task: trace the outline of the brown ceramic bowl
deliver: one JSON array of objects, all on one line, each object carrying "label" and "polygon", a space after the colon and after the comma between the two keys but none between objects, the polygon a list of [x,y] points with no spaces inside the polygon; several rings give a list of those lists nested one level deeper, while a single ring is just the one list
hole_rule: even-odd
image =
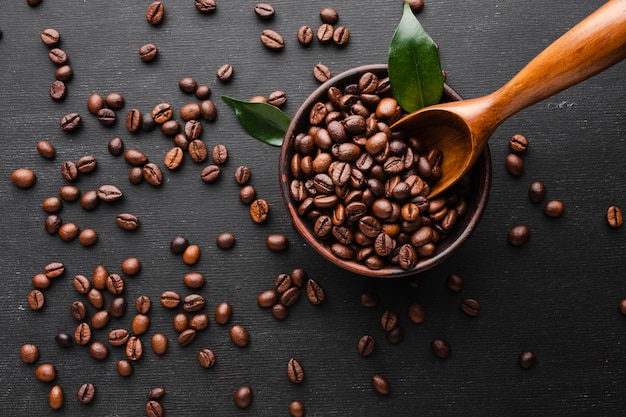
[{"label": "brown ceramic bowl", "polygon": [[[393,278],[415,274],[436,266],[448,258],[465,242],[476,227],[485,209],[490,192],[492,165],[489,151],[487,147],[472,170],[471,192],[467,199],[468,209],[445,238],[437,244],[437,249],[431,257],[419,260],[414,268],[406,270],[389,262],[383,268],[374,270],[357,261],[343,259],[334,255],[329,246],[314,235],[311,224],[297,213],[297,206],[290,196],[290,185],[292,178],[290,164],[293,154],[292,141],[298,133],[307,131],[309,126],[309,114],[312,107],[317,101],[326,101],[326,93],[329,87],[334,86],[342,88],[357,81],[364,72],[371,71],[381,78],[387,77],[387,66],[383,64],[357,67],[337,75],[316,89],[297,110],[288,128],[281,148],[279,160],[279,178],[283,202],[295,227],[309,245],[329,261],[349,271],[366,276]],[[445,85],[442,101],[462,100],[460,96],[449,86]]]}]

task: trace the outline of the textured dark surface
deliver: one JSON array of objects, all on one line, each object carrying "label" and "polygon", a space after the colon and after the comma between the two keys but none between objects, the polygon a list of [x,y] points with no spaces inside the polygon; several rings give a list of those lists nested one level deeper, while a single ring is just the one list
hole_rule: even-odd
[{"label": "textured dark surface", "polygon": [[[626,320],[616,307],[626,295],[624,229],[610,229],[604,216],[609,205],[625,206],[626,79],[624,63],[514,116],[496,132],[491,143],[494,177],[490,203],[475,234],[452,259],[419,277],[419,289],[405,280],[374,280],[342,272],[312,251],[294,231],[281,204],[277,176],[278,149],[257,142],[244,133],[220,95],[245,98],[284,89],[289,99],[285,112],[291,115],[317,84],[310,73],[315,63],[326,63],[335,74],[359,64],[385,63],[388,44],[402,13],[400,1],[272,1],[277,13],[271,21],[261,21],[253,12],[254,1],[218,1],[215,14],[201,15],[190,0],[165,2],[165,19],[159,27],[150,26],[144,18],[148,2],[44,0],[39,7],[29,7],[24,0],[0,1],[0,200],[1,224],[0,357],[0,414],[9,416],[52,415],[47,398],[51,384],[36,381],[33,366],[20,363],[19,348],[25,342],[38,344],[41,363],[55,363],[65,395],[65,407],[56,415],[143,416],[147,390],[158,385],[166,389],[163,405],[168,416],[244,415],[267,416],[287,415],[290,401],[301,398],[309,416],[351,415],[386,416],[619,415],[624,408],[623,386],[626,375],[624,348]],[[449,83],[464,97],[478,97],[498,88],[547,45],[604,2],[600,1],[478,0],[459,2],[429,0],[418,18],[439,46]],[[196,99],[178,90],[178,79],[188,75],[211,87],[219,114],[217,122],[204,124],[203,138],[209,146],[224,142],[231,153],[219,183],[205,184],[198,177],[203,165],[186,158],[178,172],[166,172],[162,187],[129,184],[127,163],[107,152],[107,140],[116,135],[160,164],[172,141],[159,132],[130,134],[121,121],[105,128],[85,108],[90,93],[122,92],[127,102],[119,117],[135,106],[145,112],[161,101],[178,108]],[[112,347],[107,361],[95,362],[84,347],[61,348],[53,341],[57,331],[73,332],[76,323],[69,314],[70,301],[83,298],[70,285],[74,274],[90,276],[98,263],[119,274],[121,262],[131,255],[142,260],[140,275],[126,278],[129,307],[124,317],[110,322],[109,328],[131,326],[134,299],[142,293],[153,298],[150,330],[142,337],[147,351],[131,378],[121,379],[114,367],[124,350]],[[99,169],[76,182],[82,192],[110,182],[123,189],[123,200],[86,212],[76,203],[66,203],[60,215],[65,220],[98,230],[99,242],[90,249],[46,234],[41,202],[64,185],[59,164],[89,154],[97,157]],[[158,295],[167,289],[187,294],[181,279],[188,270],[202,272],[208,280],[201,292],[208,300],[208,314],[224,299],[233,305],[232,324],[243,324],[251,334],[250,346],[238,349],[228,338],[228,327],[212,323],[189,347],[178,346],[172,324],[173,313],[158,304]],[[271,287],[275,276],[301,266],[326,289],[327,300],[317,307],[302,298],[281,323],[256,305],[257,294]],[[319,9],[334,6],[353,36],[345,48],[315,43],[307,49],[295,41],[299,25],[320,26]],[[55,102],[47,95],[55,70],[38,35],[47,27],[57,28],[74,71],[65,102]],[[251,221],[231,174],[241,163],[250,166],[258,195],[271,203],[270,221],[260,226]],[[46,292],[46,308],[36,313],[25,304],[32,277],[52,261],[64,262],[67,271]],[[524,176],[512,178],[503,167],[511,134],[524,133],[530,141]],[[548,199],[563,200],[565,216],[554,220],[527,199],[527,188],[534,179],[546,182]],[[169,252],[169,240],[180,233],[202,248],[202,260],[191,268]],[[388,344],[378,320],[385,309],[397,310],[406,335],[399,345]],[[21,191],[10,182],[10,173],[18,167],[29,167],[39,175],[35,187]],[[262,46],[258,38],[264,28],[275,29],[285,37],[286,49],[275,54]],[[529,243],[519,249],[505,241],[509,228],[526,223],[533,233]],[[83,128],[71,135],[58,129],[59,118],[72,110],[83,114]],[[249,385],[255,394],[251,408],[242,411],[233,406],[232,395],[240,385]],[[264,245],[269,233],[285,233],[291,244],[286,253],[271,253]],[[129,233],[115,226],[115,215],[128,211],[140,217],[141,228]],[[167,354],[158,358],[148,346],[151,334],[165,332],[171,343]],[[305,369],[305,382],[295,386],[286,378],[286,364],[294,356]],[[421,302],[429,314],[423,325],[411,324],[405,312],[410,302]],[[440,360],[429,350],[432,338],[448,339],[453,350],[449,360]],[[97,394],[89,407],[76,401],[76,390],[85,382],[95,383]],[[367,333],[379,342],[372,357],[359,357],[356,342]],[[478,299],[483,308],[475,319],[461,313],[459,303],[465,296]],[[138,47],[150,41],[160,48],[158,60],[148,64],[138,58]],[[205,346],[216,352],[217,364],[210,370],[201,369],[195,355]],[[376,394],[370,381],[374,373],[384,374],[392,384],[390,396]],[[222,231],[234,232],[238,244],[228,252],[216,248],[215,237]],[[44,160],[34,148],[39,139],[51,140],[58,152],[54,160]],[[450,293],[443,284],[451,272],[465,277],[465,289],[459,294]],[[539,358],[535,367],[525,371],[517,365],[517,354],[531,349]],[[363,290],[374,290],[382,299],[378,307],[368,310],[358,303]],[[236,69],[231,83],[221,84],[214,73],[225,62]],[[106,341],[106,331],[100,330],[94,339]]]}]

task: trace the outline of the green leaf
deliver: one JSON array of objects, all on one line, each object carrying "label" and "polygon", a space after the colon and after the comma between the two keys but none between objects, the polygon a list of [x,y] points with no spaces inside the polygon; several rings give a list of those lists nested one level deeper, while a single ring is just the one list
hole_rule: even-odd
[{"label": "green leaf", "polygon": [[240,124],[246,132],[258,140],[273,146],[281,146],[285,134],[290,123],[290,117],[276,107],[267,103],[243,101],[226,96],[222,96],[223,100],[232,107]]},{"label": "green leaf", "polygon": [[388,59],[388,71],[393,94],[401,107],[408,112],[413,112],[423,107],[438,103],[442,95],[444,80],[440,62],[438,49],[435,43],[425,31],[409,7],[408,3],[405,3],[402,17],[390,43]]}]

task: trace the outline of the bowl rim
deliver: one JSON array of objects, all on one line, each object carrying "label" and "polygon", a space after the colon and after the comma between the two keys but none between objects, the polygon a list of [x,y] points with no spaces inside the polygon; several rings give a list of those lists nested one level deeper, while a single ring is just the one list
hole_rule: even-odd
[{"label": "bowl rim", "polygon": [[[298,108],[291,120],[281,145],[279,159],[279,182],[283,204],[287,210],[292,224],[304,239],[315,251],[334,264],[348,271],[365,276],[385,278],[394,278],[410,276],[423,272],[436,266],[443,262],[467,240],[476,228],[485,210],[489,198],[492,180],[492,164],[490,152],[487,145],[474,166],[474,170],[479,169],[478,173],[474,172],[471,178],[480,178],[478,185],[476,206],[465,214],[468,218],[467,227],[447,237],[439,246],[433,256],[419,260],[415,267],[407,270],[387,263],[383,268],[374,270],[356,261],[339,258],[333,254],[328,246],[314,235],[305,220],[300,217],[291,199],[289,191],[290,183],[290,148],[301,119],[307,117],[311,107],[333,85],[346,86],[356,76],[368,71],[376,73],[387,73],[387,64],[370,64],[355,67],[335,75],[315,89]],[[454,100],[462,100],[461,96],[450,86],[444,82],[444,95]]]}]

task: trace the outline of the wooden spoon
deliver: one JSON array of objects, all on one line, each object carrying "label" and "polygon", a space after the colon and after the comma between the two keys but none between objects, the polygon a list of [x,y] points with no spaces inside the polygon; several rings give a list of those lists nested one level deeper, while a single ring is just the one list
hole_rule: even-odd
[{"label": "wooden spoon", "polygon": [[549,46],[500,89],[484,97],[434,105],[413,112],[392,125],[391,129],[408,131],[425,141],[429,147],[436,147],[442,152],[441,179],[432,186],[429,198],[435,197],[450,187],[469,171],[481,153],[489,138],[501,123],[517,112],[582,81],[604,70],[626,58],[626,0],[611,0],[578,24]]}]

